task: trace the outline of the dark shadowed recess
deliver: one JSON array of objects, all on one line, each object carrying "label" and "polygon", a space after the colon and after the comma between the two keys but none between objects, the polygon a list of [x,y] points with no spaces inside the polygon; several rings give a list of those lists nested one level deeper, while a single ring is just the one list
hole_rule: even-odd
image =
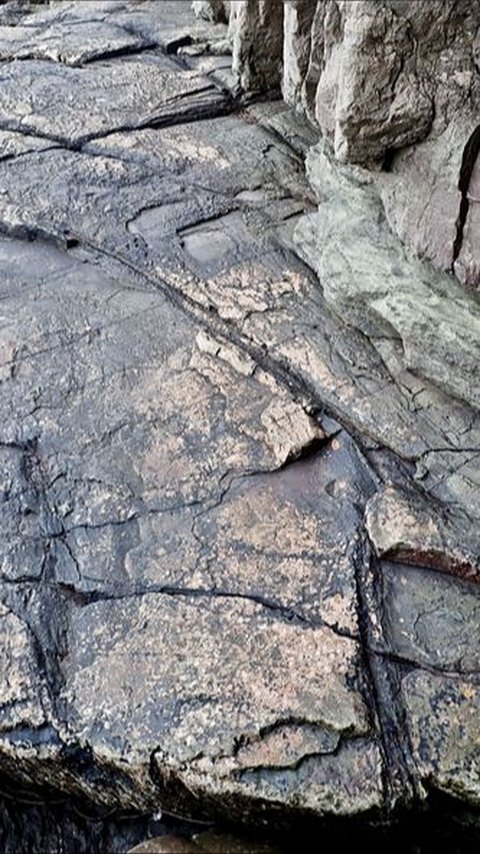
[{"label": "dark shadowed recess", "polygon": [[[12,781],[0,775],[0,854],[117,854],[126,854],[134,846],[147,839],[174,835],[189,838],[214,826],[205,820],[194,821],[174,816],[153,817],[136,813],[116,813],[44,788],[41,793],[12,787]],[[372,854],[384,852],[388,846],[405,854],[438,854],[444,850],[452,854],[467,854],[479,850],[480,830],[474,817],[449,797],[433,794],[426,800],[422,809],[398,810],[393,821],[385,823],[373,816],[369,822],[337,818],[323,822],[317,819],[302,818],[292,823],[265,820],[255,827],[249,826],[242,831],[250,854],[255,853],[255,844],[269,842],[285,854],[335,851],[354,842]],[[238,822],[232,827],[225,822],[214,825],[216,831],[239,835]]]}]

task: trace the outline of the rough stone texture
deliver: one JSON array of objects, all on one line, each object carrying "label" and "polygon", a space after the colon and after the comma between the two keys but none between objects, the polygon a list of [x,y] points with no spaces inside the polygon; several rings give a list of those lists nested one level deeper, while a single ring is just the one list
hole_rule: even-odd
[{"label": "rough stone texture", "polygon": [[[308,156],[308,181],[302,160],[313,133],[280,103],[245,106],[217,74],[230,62],[177,51],[216,39],[211,23],[195,23],[188,3],[58,3],[18,18],[3,42],[17,52],[28,28],[35,28],[35,51],[51,41],[49,33],[75,33],[76,68],[60,56],[4,61],[0,97],[0,296],[2,527],[0,538],[0,614],[3,637],[0,772],[23,788],[42,787],[113,810],[227,817],[236,821],[317,817],[341,820],[390,819],[399,803],[418,804],[432,791],[455,798],[478,819],[478,645],[476,641],[480,467],[478,300],[428,264],[409,257],[389,231],[376,182],[367,170],[338,165],[325,142]],[[86,48],[99,43],[108,55],[112,25],[148,43],[133,56],[89,56]],[[311,57],[302,88],[316,72]],[[251,8],[241,3],[232,18]]]},{"label": "rough stone texture", "polygon": [[[478,67],[480,5],[478,0],[450,3],[439,0],[420,0],[414,4],[403,0],[297,0],[286,0],[284,7],[283,42],[283,96],[287,102],[302,110],[331,142],[336,159],[369,167],[377,177],[389,224],[402,240],[421,257],[427,257],[443,270],[454,271],[462,283],[477,289],[480,281],[480,246],[477,238],[479,182],[474,166],[480,147],[478,120],[480,92]],[[257,27],[258,5],[243,3],[241,25],[233,15],[230,26],[236,46],[235,71],[244,89],[268,88],[272,81],[263,71],[263,78],[250,73],[251,28]],[[276,45],[278,21],[271,18],[269,33]],[[277,54],[274,58],[266,55],[272,77],[276,76]],[[260,44],[267,41],[262,32]]]},{"label": "rough stone texture", "polygon": [[315,9],[315,3],[310,0],[288,0],[284,4],[284,33],[282,94],[285,101],[293,106],[301,104],[302,88],[307,72],[311,48],[311,31]]},{"label": "rough stone texture", "polygon": [[240,84],[245,91],[277,91],[281,85],[283,37],[283,3],[279,3],[275,0],[235,0],[232,5],[230,16],[230,31],[233,42],[233,70],[238,78]]},{"label": "rough stone texture", "polygon": [[52,60],[74,66],[82,65],[99,57],[105,58],[121,53],[133,53],[149,46],[149,42],[110,21],[100,22],[93,34],[89,23],[79,21],[69,25],[54,23],[50,26],[19,25],[12,31],[11,27],[0,27],[0,60],[29,59]]},{"label": "rough stone texture", "polygon": [[[413,5],[402,0],[375,2],[368,0],[352,3],[341,0],[327,0],[323,3],[302,0],[286,3],[284,55],[286,88],[294,97],[302,81],[311,53],[311,65],[307,87],[315,84],[315,117],[322,131],[333,139],[336,155],[343,160],[364,164],[383,158],[387,151],[404,147],[424,138],[428,133],[436,116],[436,128],[445,127],[470,93],[475,72],[477,3],[458,2],[454,5],[438,2],[432,15],[432,3],[428,0]],[[244,3],[245,14],[253,23],[256,3]],[[246,39],[241,26],[237,24],[239,39]],[[305,90],[306,105],[312,107],[312,99]]]},{"label": "rough stone texture", "polygon": [[405,148],[396,155],[389,172],[383,172],[378,175],[378,182],[387,218],[392,230],[418,255],[427,257],[443,270],[451,271],[454,260],[454,251],[457,234],[457,221],[462,196],[458,186],[462,151],[476,123],[475,117],[465,121],[457,117],[443,132],[417,145]]},{"label": "rough stone texture", "polygon": [[407,255],[392,235],[384,219],[376,190],[368,172],[358,169],[354,171],[336,164],[326,147],[320,145],[309,153],[307,163],[309,177],[321,200],[318,212],[302,220],[296,231],[296,240],[303,254],[319,275],[327,302],[348,323],[358,328],[371,339],[392,338],[402,342],[404,366],[477,407],[480,403],[478,392],[480,356],[480,306],[477,299],[464,291],[447,276],[443,276]]},{"label": "rough stone texture", "polygon": [[452,677],[415,671],[402,681],[402,694],[407,710],[407,720],[411,735],[413,749],[419,757],[419,771],[427,778],[434,779],[438,789],[448,792],[477,806],[480,802],[480,790],[478,776],[479,749],[478,742],[478,725],[480,712],[478,674],[468,681]]},{"label": "rough stone texture", "polygon": [[390,486],[377,493],[367,506],[366,515],[367,530],[370,538],[375,547],[377,555],[401,562],[445,570],[474,581],[480,580],[480,544],[478,540],[478,531],[472,529],[470,520],[458,518],[449,519],[448,512],[445,516],[429,501],[420,496],[410,495]]},{"label": "rough stone texture", "polygon": [[[169,124],[182,114],[184,118],[228,109],[226,97],[207,80],[190,70],[178,75],[174,61],[164,56],[147,55],[137,58],[121,58],[104,65],[104,73],[99,81],[98,67],[71,68],[58,64],[47,66],[37,60],[26,60],[21,63],[11,63],[5,66],[0,103],[4,128],[37,134],[59,142],[74,145],[112,130],[154,124]],[[26,87],[24,98],[18,96],[22,85]],[[89,113],[88,130],[84,119],[87,109]]]},{"label": "rough stone texture", "polygon": [[227,854],[276,854],[280,854],[280,849],[267,843],[236,837],[230,834],[208,831],[194,835],[191,839],[184,836],[165,836],[148,840],[131,849],[130,854]]},{"label": "rough stone texture", "polygon": [[194,0],[192,3],[192,8],[194,13],[197,17],[212,21],[216,23],[226,23],[228,16],[228,8],[225,0]]},{"label": "rough stone texture", "polygon": [[459,279],[465,284],[476,289],[480,289],[480,251],[479,230],[480,220],[479,213],[480,191],[480,159],[477,152],[478,128],[476,128],[470,139],[475,139],[475,162],[469,164],[471,171],[470,175],[467,179],[463,188],[462,198],[463,204],[462,213],[465,217],[460,237],[461,241],[455,247],[455,256],[454,269]]}]

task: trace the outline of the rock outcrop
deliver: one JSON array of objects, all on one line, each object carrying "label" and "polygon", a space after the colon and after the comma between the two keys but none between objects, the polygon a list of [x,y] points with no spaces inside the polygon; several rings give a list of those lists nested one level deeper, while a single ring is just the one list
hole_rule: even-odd
[{"label": "rock outcrop", "polygon": [[[408,149],[420,165],[437,121],[430,104],[450,103],[450,79],[429,94],[428,111],[405,33],[411,3],[289,3],[274,15],[269,1],[231,3],[234,60],[218,48],[227,42],[227,25],[194,16],[189,4],[172,0],[82,0],[20,10],[0,31],[0,215],[2,528],[0,532],[0,774],[20,788],[93,803],[104,814],[179,815],[197,819],[285,824],[314,817],[336,831],[395,821],[401,806],[420,808],[434,798],[478,828],[480,719],[478,617],[480,486],[479,312],[477,296],[427,261],[413,257],[391,231],[387,181],[402,181],[400,163]],[[437,57],[471,50],[463,5],[456,4],[453,33]],[[385,89],[375,105],[370,84],[358,99],[370,45]],[[298,110],[278,101],[251,104],[252,91],[281,89]],[[471,196],[477,180],[472,142],[462,175]],[[435,53],[427,34],[414,50],[422,69]],[[462,240],[474,234],[474,207],[468,201]],[[322,141],[298,113],[300,106],[324,128]],[[349,80],[350,108],[335,75],[337,64]],[[396,142],[401,146],[387,173],[378,166]],[[401,102],[412,73],[413,106]],[[451,118],[442,132],[456,145]],[[468,250],[456,242],[458,265]],[[416,28],[427,16],[421,4]],[[250,95],[242,100],[238,79]]]},{"label": "rock outcrop", "polygon": [[259,4],[239,0],[231,25],[234,35],[235,69],[244,88],[255,89],[282,85],[284,100],[305,113],[332,145],[334,156],[340,161],[370,168],[378,181],[389,225],[407,246],[445,271],[454,271],[462,283],[476,289],[480,282],[480,244],[479,235],[480,164],[476,166],[480,143],[478,120],[480,100],[480,75],[478,71],[480,3],[461,0],[453,4],[437,0],[421,0],[415,4],[401,0],[318,0],[284,0],[283,49],[280,57],[278,29],[282,22],[280,13],[271,15],[267,23],[275,55],[264,54],[270,73],[257,71],[256,51],[260,52],[268,38],[261,27],[255,48],[252,35],[258,26]]}]

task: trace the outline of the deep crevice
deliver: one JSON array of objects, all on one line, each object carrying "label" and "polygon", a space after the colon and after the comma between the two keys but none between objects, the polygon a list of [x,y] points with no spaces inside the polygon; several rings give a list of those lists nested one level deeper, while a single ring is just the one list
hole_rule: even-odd
[{"label": "deep crevice", "polygon": [[478,125],[471,135],[465,146],[462,157],[462,161],[459,174],[458,187],[461,194],[461,198],[458,215],[456,222],[456,233],[453,245],[451,272],[454,272],[454,265],[459,256],[462,247],[464,230],[468,214],[470,203],[468,196],[469,187],[474,167],[480,151],[480,125]]}]

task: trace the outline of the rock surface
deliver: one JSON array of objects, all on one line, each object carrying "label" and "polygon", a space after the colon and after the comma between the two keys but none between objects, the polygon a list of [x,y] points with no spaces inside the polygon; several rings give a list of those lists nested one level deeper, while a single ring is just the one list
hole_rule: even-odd
[{"label": "rock surface", "polygon": [[[2,514],[1,548],[0,771],[23,788],[46,787],[112,810],[222,817],[238,822],[313,817],[349,821],[391,820],[400,804],[418,804],[433,792],[458,800],[478,818],[479,778],[478,526],[480,513],[479,302],[446,275],[407,254],[387,227],[378,183],[366,169],[338,164],[325,140],[308,155],[308,181],[302,160],[312,133],[281,103],[248,105],[227,85],[229,57],[177,52],[183,47],[225,41],[227,26],[195,21],[187,3],[125,2],[60,2],[7,19],[2,33],[3,83],[0,93],[0,297]],[[303,57],[290,79],[297,95],[315,72],[305,62],[305,7],[284,10]],[[269,81],[256,65],[263,86],[272,84],[279,67],[271,57]],[[267,26],[267,2],[255,5],[259,24]],[[250,4],[238,4],[235,15],[247,26]]]},{"label": "rock surface", "polygon": [[284,7],[275,0],[241,0],[240,4],[236,2],[231,3],[229,31],[233,41],[233,70],[244,90],[256,92],[265,91],[273,92],[279,89],[282,74],[283,28]]},{"label": "rock surface", "polygon": [[193,0],[192,5],[193,12],[197,17],[217,23],[226,23],[228,19],[228,2],[225,0]]},{"label": "rock surface", "polygon": [[[442,0],[420,0],[414,4],[404,0],[284,0],[282,93],[286,101],[305,113],[332,144],[335,157],[341,161],[366,166],[378,180],[389,223],[398,236],[421,257],[427,257],[443,270],[454,271],[462,283],[477,289],[480,284],[480,243],[478,239],[480,186],[477,161],[480,145],[478,118],[480,95],[479,53],[480,47],[480,1],[460,0],[452,5]],[[252,33],[258,26],[258,3],[239,0],[230,24],[235,46],[235,70],[242,87],[252,90],[273,85],[278,77],[278,31],[282,16],[273,14],[268,22],[270,39],[276,55],[264,55],[270,72],[255,76],[255,47],[252,43]],[[258,46],[269,41],[261,25]]]}]

